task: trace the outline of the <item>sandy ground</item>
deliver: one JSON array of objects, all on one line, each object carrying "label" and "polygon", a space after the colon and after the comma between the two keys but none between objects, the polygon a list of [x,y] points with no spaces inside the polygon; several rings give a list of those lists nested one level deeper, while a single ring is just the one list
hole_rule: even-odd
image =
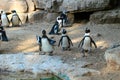
[{"label": "sandy ground", "polygon": [[[85,67],[94,69],[99,70],[103,73],[100,75],[98,75],[92,76],[88,74],[84,76],[83,80],[120,80],[120,73],[118,70],[117,72],[111,71],[111,73],[109,69],[106,69],[106,63],[104,59],[104,54],[107,48],[111,45],[115,43],[120,42],[120,24],[103,24],[105,25],[99,24],[100,25],[96,24],[88,23],[87,24],[83,23],[75,23],[70,27],[63,27],[67,30],[68,34],[72,41],[74,45],[75,46],[71,47],[71,51],[63,51],[62,52],[61,47],[57,47],[59,40],[61,35],[48,35],[49,38],[54,37],[54,38],[56,41],[56,43],[54,47],[55,48],[54,53],[54,55],[61,56],[63,61],[69,64],[74,63],[74,62],[79,60],[84,61],[91,63],[92,64],[84,66]],[[40,35],[41,37],[41,32],[44,28],[48,34],[50,30],[54,23],[49,23],[43,22],[37,23],[39,22],[32,24],[29,23],[21,26],[22,27],[17,27],[5,28],[9,41],[7,42],[2,42],[1,45],[0,52],[1,54],[22,53],[35,52],[39,52],[39,48],[37,43],[36,40],[36,35]],[[91,52],[92,55],[88,55],[88,56],[83,58],[81,53],[80,52],[78,48],[78,45],[84,34],[84,31],[86,27],[90,28],[92,37],[95,41],[98,47],[98,48]],[[99,35],[100,33],[100,37]]]}]

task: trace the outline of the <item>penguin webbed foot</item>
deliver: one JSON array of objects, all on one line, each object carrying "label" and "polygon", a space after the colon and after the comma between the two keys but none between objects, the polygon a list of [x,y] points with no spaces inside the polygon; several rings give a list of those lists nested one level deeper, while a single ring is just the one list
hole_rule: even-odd
[{"label": "penguin webbed foot", "polygon": [[44,52],[42,53],[38,53],[41,55],[45,55],[47,53]]},{"label": "penguin webbed foot", "polygon": [[65,49],[63,46],[62,51],[66,51],[66,47]]},{"label": "penguin webbed foot", "polygon": [[53,56],[53,51],[48,54],[51,56]]},{"label": "penguin webbed foot", "polygon": [[71,48],[67,48],[68,51],[71,51]]}]

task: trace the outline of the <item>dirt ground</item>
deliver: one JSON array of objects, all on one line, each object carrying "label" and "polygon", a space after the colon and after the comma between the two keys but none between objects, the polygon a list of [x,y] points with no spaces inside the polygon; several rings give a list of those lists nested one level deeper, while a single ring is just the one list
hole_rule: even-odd
[{"label": "dirt ground", "polygon": [[[61,56],[63,61],[69,64],[74,63],[74,62],[79,60],[84,61],[91,63],[91,64],[83,67],[88,68],[90,68],[98,70],[99,70],[103,73],[101,75],[97,75],[93,76],[87,75],[83,77],[86,77],[82,80],[120,80],[120,72],[118,71],[111,71],[108,69],[106,69],[106,63],[104,59],[104,54],[106,50],[110,46],[115,43],[120,42],[120,24],[103,24],[105,25],[100,24],[84,23],[80,22],[82,23],[74,23],[72,26],[68,27],[62,27],[65,28],[67,30],[68,34],[72,41],[74,46],[71,47],[71,51],[63,51],[60,49],[62,48],[57,46],[61,35],[48,35],[49,38],[53,37],[56,41],[56,43],[54,47],[55,48],[54,53],[54,55]],[[39,52],[39,48],[37,43],[36,40],[36,35],[37,35],[41,36],[41,32],[44,28],[48,34],[50,30],[54,23],[41,22],[38,22],[34,23],[30,23],[23,25],[20,27],[15,27],[5,28],[9,41],[7,42],[2,42],[1,44],[0,53],[3,54],[10,54],[15,53],[13,54],[20,53],[38,52]],[[78,48],[78,45],[84,34],[84,31],[87,26],[91,31],[91,35],[98,47],[98,48],[93,50],[91,54],[93,55],[88,55],[87,57],[83,57]]]}]

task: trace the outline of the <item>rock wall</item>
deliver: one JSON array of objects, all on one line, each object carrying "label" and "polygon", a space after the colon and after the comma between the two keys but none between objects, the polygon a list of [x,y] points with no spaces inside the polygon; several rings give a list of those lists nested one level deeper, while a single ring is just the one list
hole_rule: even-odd
[{"label": "rock wall", "polygon": [[[36,20],[38,21],[42,19],[42,20],[50,22],[50,21],[54,21],[56,20],[56,16],[58,16],[60,12],[62,12],[64,10],[70,14],[70,15],[74,16],[74,13],[79,12],[94,12],[106,10],[111,9],[118,7],[119,7],[120,1],[118,0],[0,0],[0,3],[4,3],[5,4],[0,4],[0,10],[3,10],[9,13],[12,11],[10,10],[15,10],[20,14],[25,14],[25,15],[27,14],[26,18],[22,18],[21,16],[22,19],[26,19],[24,23],[28,20],[30,22],[35,22]],[[98,13],[94,13],[90,18],[90,19],[93,23],[96,19],[98,24],[99,23],[99,18],[101,21],[101,17],[95,17],[99,15],[103,16],[107,14],[107,12],[103,14],[102,12]],[[113,23],[117,21],[115,20],[113,20]],[[105,23],[106,21],[105,22],[101,22],[100,20],[100,23]],[[36,16],[38,16],[37,20],[36,17]],[[42,9],[42,14],[41,12]],[[107,16],[106,18],[108,18]],[[114,18],[116,18],[115,16]],[[42,17],[44,18],[41,18]]]},{"label": "rock wall", "polygon": [[101,11],[93,13],[90,17],[90,21],[94,23],[99,24],[110,23],[108,24],[113,23],[120,23],[120,9],[115,9],[113,10]]},{"label": "rock wall", "polygon": [[115,45],[110,49],[108,49],[105,53],[105,57],[107,64],[107,68],[110,70],[119,70],[120,68],[120,44],[116,45]]}]

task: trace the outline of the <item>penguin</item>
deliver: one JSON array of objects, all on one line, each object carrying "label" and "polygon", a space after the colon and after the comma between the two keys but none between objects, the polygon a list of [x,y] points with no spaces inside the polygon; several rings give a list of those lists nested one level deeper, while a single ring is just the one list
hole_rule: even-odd
[{"label": "penguin", "polygon": [[0,26],[1,39],[2,41],[6,41],[7,43],[8,39],[6,33],[6,32],[2,26]]},{"label": "penguin", "polygon": [[62,11],[61,15],[60,13],[60,17],[62,21],[62,28],[68,21],[67,16],[65,11]]},{"label": "penguin", "polygon": [[1,11],[1,18],[2,26],[5,27],[9,27],[10,23],[10,22],[5,12],[3,11]]},{"label": "penguin", "polygon": [[90,53],[91,51],[92,45],[93,43],[96,49],[97,47],[97,46],[95,42],[90,35],[90,29],[86,28],[84,37],[83,38],[80,42],[78,46],[79,49],[79,46],[83,54],[83,57],[85,57],[85,52],[86,52]]},{"label": "penguin", "polygon": [[43,54],[47,53],[51,53],[48,55],[52,55],[54,49],[53,46],[54,45],[56,41],[48,38],[46,34],[46,31],[44,29],[42,32],[42,37],[38,36],[37,37],[37,42],[38,42],[40,46],[39,50],[43,52]]},{"label": "penguin", "polygon": [[14,27],[19,26],[20,22],[22,26],[22,22],[17,13],[16,10],[12,10],[11,13],[12,11],[12,17],[10,21],[11,21],[12,25],[12,27]]},{"label": "penguin", "polygon": [[70,50],[71,44],[73,47],[73,44],[71,40],[67,34],[67,31],[64,29],[63,29],[61,38],[60,38],[58,46],[59,47],[61,43],[61,46],[63,51],[68,50]]},{"label": "penguin", "polygon": [[50,35],[53,34],[58,35],[59,33],[58,32],[60,31],[58,22],[56,21],[51,30],[49,33]]}]

